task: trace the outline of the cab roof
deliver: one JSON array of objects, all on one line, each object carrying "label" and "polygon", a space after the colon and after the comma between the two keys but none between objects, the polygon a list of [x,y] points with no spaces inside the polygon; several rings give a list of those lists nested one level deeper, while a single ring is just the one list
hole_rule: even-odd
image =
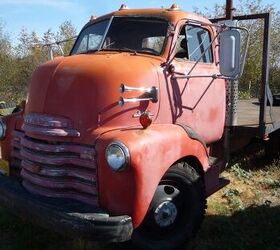
[{"label": "cab roof", "polygon": [[179,9],[172,10],[171,8],[167,9],[163,8],[154,8],[140,9],[136,9],[120,8],[119,10],[99,17],[97,18],[93,18],[90,20],[88,24],[94,22],[114,16],[141,17],[141,16],[146,17],[152,17],[164,19],[171,23],[175,25],[179,21],[183,19],[187,19],[194,20],[206,23],[211,23],[208,19],[202,16],[190,12],[186,12]]}]

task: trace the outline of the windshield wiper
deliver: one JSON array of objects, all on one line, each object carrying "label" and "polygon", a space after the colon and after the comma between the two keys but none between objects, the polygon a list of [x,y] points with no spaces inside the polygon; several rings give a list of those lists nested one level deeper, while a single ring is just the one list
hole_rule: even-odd
[{"label": "windshield wiper", "polygon": [[98,51],[98,49],[93,49],[85,51],[78,53],[81,54],[85,54],[94,53]]},{"label": "windshield wiper", "polygon": [[137,53],[137,51],[129,48],[124,47],[122,48],[102,48],[102,50],[112,51],[125,52],[130,52],[136,55]]},{"label": "windshield wiper", "polygon": [[157,55],[158,57],[159,53],[159,52],[153,49],[149,48],[144,48],[140,50],[137,52],[142,53],[154,55]]},{"label": "windshield wiper", "polygon": [[136,50],[125,47],[119,48],[120,51],[124,51],[131,52],[136,55],[137,53],[137,51]]}]

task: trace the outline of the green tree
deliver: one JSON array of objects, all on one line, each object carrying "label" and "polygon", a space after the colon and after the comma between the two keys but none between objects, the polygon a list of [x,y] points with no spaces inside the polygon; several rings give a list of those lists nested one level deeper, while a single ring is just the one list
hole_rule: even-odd
[{"label": "green tree", "polygon": [[12,47],[9,35],[5,30],[5,26],[3,22],[0,20],[0,101],[6,101],[10,99],[13,95],[13,91],[12,84],[14,81],[15,74],[14,70],[15,66],[14,62],[13,57]]},{"label": "green tree", "polygon": [[5,32],[4,28],[4,24],[2,20],[0,20],[0,55],[9,55],[11,52],[11,44],[9,36],[7,33],[8,32]]},{"label": "green tree", "polygon": [[[270,63],[271,70],[270,71],[270,85],[272,90],[280,91],[280,79],[279,75],[280,67],[280,48],[279,44],[280,38],[280,13],[273,4],[266,4],[261,0],[239,0],[234,2],[235,11],[233,15],[245,15],[270,12],[272,16],[271,31]],[[263,20],[251,20],[249,21],[243,21],[239,23],[239,25],[248,29],[250,33],[250,40],[248,52],[243,76],[240,81],[240,89],[244,91],[250,91],[250,94],[257,97],[259,93],[259,87],[261,80],[262,51],[263,41]],[[211,18],[218,17],[225,17],[225,5],[219,5],[217,3],[213,9],[206,8],[201,12],[194,10],[199,13]]]},{"label": "green tree", "polygon": [[35,31],[29,32],[23,28],[19,35],[18,42],[19,42],[15,49],[16,57],[14,60],[17,66],[17,72],[16,79],[15,83],[17,87],[17,91],[15,94],[19,95],[22,94],[22,98],[24,97],[26,92],[27,86],[31,78],[32,73],[37,66],[45,60],[41,52],[40,40]]},{"label": "green tree", "polygon": [[[18,35],[18,40],[17,45],[13,47],[9,35],[5,30],[5,26],[0,19],[0,101],[13,101],[18,102],[25,98],[28,83],[31,79],[32,73],[38,65],[48,60],[48,47],[43,45],[48,44],[61,40],[67,40],[76,35],[76,29],[70,21],[65,21],[60,25],[57,33],[55,35],[50,28],[45,32],[41,38],[37,35],[35,31],[30,32],[25,28],[22,29]],[[63,50],[68,54],[73,44],[73,39],[62,44]],[[57,47],[55,50],[55,55],[59,54]]]},{"label": "green tree", "polygon": [[74,41],[72,38],[76,36],[76,29],[72,23],[71,21],[64,21],[59,27],[59,29],[56,35],[56,41],[63,41],[68,40],[61,45],[65,55],[68,55],[73,47]]}]

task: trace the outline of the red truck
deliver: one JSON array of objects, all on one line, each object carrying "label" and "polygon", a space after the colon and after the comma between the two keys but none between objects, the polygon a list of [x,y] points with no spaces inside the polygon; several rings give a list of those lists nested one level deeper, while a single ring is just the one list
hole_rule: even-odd
[{"label": "red truck", "polygon": [[226,89],[228,80],[238,78],[242,70],[240,64],[240,30],[234,25],[214,24],[204,17],[179,10],[175,4],[168,9],[129,9],[123,6],[118,11],[90,20],[82,29],[69,56],[56,58],[38,67],[35,71],[29,86],[27,99],[16,112],[0,118],[0,131],[2,158],[0,168],[10,176],[0,176],[0,204],[11,212],[53,231],[75,237],[116,242],[129,241],[140,249],[178,249],[196,233],[204,217],[207,197],[228,183],[218,176],[226,164],[224,156],[224,143],[227,100]]}]

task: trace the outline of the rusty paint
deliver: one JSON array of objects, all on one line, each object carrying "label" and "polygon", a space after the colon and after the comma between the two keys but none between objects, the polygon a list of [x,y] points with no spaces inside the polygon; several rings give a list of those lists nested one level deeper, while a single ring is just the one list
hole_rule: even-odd
[{"label": "rusty paint", "polygon": [[[22,118],[10,118],[9,137],[14,129],[25,131],[19,136],[15,136],[13,147],[15,166],[21,161],[23,185],[30,192],[50,197],[76,199],[97,206],[99,200],[102,207],[115,215],[126,214],[132,216],[135,228],[140,225],[146,213],[160,179],[173,163],[187,156],[198,158],[201,169],[205,172],[209,171],[208,155],[201,143],[188,137],[185,131],[174,123],[180,123],[192,127],[208,145],[220,139],[223,133],[225,106],[225,81],[216,79],[210,84],[208,78],[181,79],[175,80],[169,70],[168,60],[175,54],[174,46],[180,30],[188,18],[206,23],[211,23],[206,19],[190,13],[160,9],[118,11],[91,21],[89,24],[114,15],[123,16],[151,16],[166,19],[170,24],[171,29],[166,41],[166,47],[161,56],[143,55],[126,52],[100,51],[93,54],[83,54],[56,59],[39,66],[34,73],[28,90],[29,96],[24,113],[25,121],[22,127]],[[147,88],[154,86],[159,89],[159,102],[127,103],[123,108],[117,105],[120,96],[119,85],[124,82],[135,88]],[[105,161],[105,148],[114,140],[120,140],[128,147],[131,155],[131,166],[120,173],[113,172]],[[218,60],[217,43],[213,43],[214,62],[210,64],[199,63],[193,73],[214,74],[219,73]],[[140,126],[138,119],[131,118],[136,111],[143,113],[148,110],[154,114],[153,124],[144,130]],[[175,71],[183,74],[192,68],[193,62],[176,60],[172,62]],[[5,141],[6,159],[10,156],[10,137]],[[92,179],[92,187],[80,183],[80,177]],[[124,93],[124,99],[133,97],[131,93]],[[216,32],[209,27],[210,34],[214,37]],[[215,111],[215,117],[209,115]],[[97,158],[95,152],[99,153]]]},{"label": "rusty paint", "polygon": [[120,173],[113,172],[103,157],[98,157],[99,196],[101,206],[106,208],[114,214],[124,213],[132,216],[135,228],[142,222],[153,196],[157,186],[160,180],[169,167],[178,160],[188,155],[195,156],[199,159],[201,169],[206,172],[209,167],[208,160],[208,156],[203,145],[199,141],[190,139],[183,128],[177,125],[169,124],[153,124],[145,129],[140,128],[117,130],[106,133],[98,140],[96,149],[101,156],[105,155],[105,151],[108,144],[114,140],[121,141],[128,147],[131,157],[131,165],[126,169]]},{"label": "rusty paint", "polygon": [[[26,188],[32,193],[39,194],[50,197],[69,198],[75,199],[96,206],[98,201],[97,196],[96,162],[95,159],[96,153],[94,148],[89,146],[70,143],[55,143],[37,139],[27,136],[23,131],[13,131],[12,144],[13,149],[11,153],[12,159],[11,164],[14,174],[21,177]],[[46,121],[51,117],[47,115],[45,120],[42,115],[39,116],[31,114],[34,119],[29,119],[28,123],[33,125],[29,127],[32,128],[36,122],[36,128],[40,129],[48,124],[41,121]],[[31,129],[31,134],[34,134]],[[52,123],[58,125],[58,123]]]}]

